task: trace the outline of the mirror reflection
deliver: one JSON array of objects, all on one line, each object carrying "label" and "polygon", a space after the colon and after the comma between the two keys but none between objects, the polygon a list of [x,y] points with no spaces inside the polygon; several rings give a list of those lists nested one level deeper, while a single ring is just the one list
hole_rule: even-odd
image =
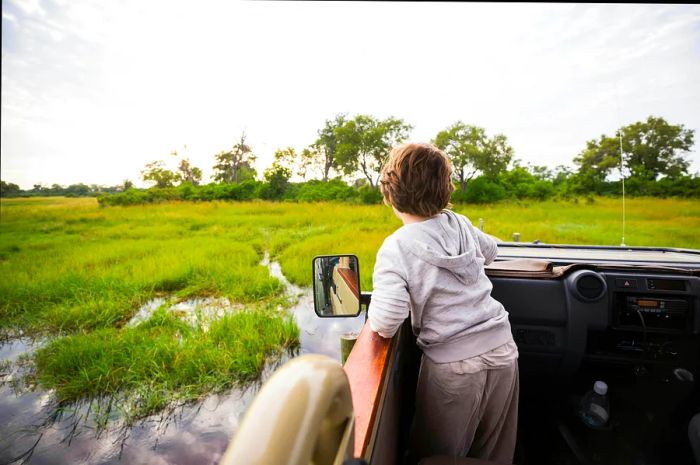
[{"label": "mirror reflection", "polygon": [[344,316],[357,316],[360,312],[359,263],[357,257],[352,255],[317,256],[313,262],[314,284],[314,304],[316,314],[321,317]]}]

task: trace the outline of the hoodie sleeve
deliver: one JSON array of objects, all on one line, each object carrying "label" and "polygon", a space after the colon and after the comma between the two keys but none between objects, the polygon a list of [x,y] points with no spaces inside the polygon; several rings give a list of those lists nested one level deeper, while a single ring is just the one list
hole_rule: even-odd
[{"label": "hoodie sleeve", "polygon": [[465,215],[459,215],[466,226],[467,230],[476,241],[478,243],[478,247],[485,260],[485,265],[488,265],[494,261],[498,252],[497,243],[495,239],[491,236],[482,232],[481,230],[473,226],[470,220]]},{"label": "hoodie sleeve", "polygon": [[407,281],[401,265],[400,252],[392,237],[386,239],[377,254],[373,277],[373,289],[371,301],[368,312],[368,318],[371,329],[383,337],[390,338],[397,332],[403,322],[409,315],[410,298],[409,297]]},{"label": "hoodie sleeve", "polygon": [[471,230],[474,234],[479,243],[479,247],[485,259],[485,265],[489,265],[495,259],[498,252],[497,244],[493,237],[489,235],[484,233],[477,228],[472,227]]}]

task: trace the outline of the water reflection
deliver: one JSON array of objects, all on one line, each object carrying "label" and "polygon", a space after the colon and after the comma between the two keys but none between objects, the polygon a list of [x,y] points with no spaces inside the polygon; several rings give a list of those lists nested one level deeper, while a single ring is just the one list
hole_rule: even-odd
[{"label": "water reflection", "polygon": [[[0,463],[63,464],[131,464],[155,465],[168,464],[213,464],[218,463],[245,412],[263,383],[278,367],[289,359],[289,354],[267,365],[260,382],[241,388],[235,388],[224,394],[210,396],[198,403],[175,407],[166,412],[148,418],[127,429],[119,421],[118,412],[113,412],[107,428],[100,428],[88,405],[77,405],[65,410],[57,410],[50,393],[39,390],[28,391],[14,382],[22,377],[21,364],[16,363],[21,355],[35,350],[41,343],[27,339],[15,339],[0,346],[0,361],[7,361],[0,371]],[[279,263],[269,261],[267,254],[261,264],[268,267],[272,275],[284,283],[288,295],[297,301],[291,309],[300,329],[301,347],[298,353],[321,353],[340,361],[339,336],[344,333],[359,331],[364,323],[364,316],[344,319],[320,319],[314,314],[312,291],[293,285],[283,276]],[[193,324],[197,318],[214,318],[236,308],[224,299],[198,299],[169,306]],[[167,303],[166,299],[154,299],[139,310],[130,324],[137,325],[162,305]]]},{"label": "water reflection", "polygon": [[171,300],[163,297],[158,297],[151,300],[139,308],[135,315],[126,325],[130,327],[136,326],[141,323],[149,319],[155,311],[164,306],[176,314],[183,320],[192,326],[200,326],[206,330],[211,321],[223,317],[226,313],[230,313],[244,308],[243,305],[232,303],[228,298],[198,298],[190,299],[173,303]]},{"label": "water reflection", "polygon": [[[45,404],[41,393],[31,393],[20,396],[14,396],[4,388],[0,389],[2,400],[3,422],[2,429],[10,431],[0,439],[0,463],[65,464],[121,463],[128,464],[174,464],[216,463],[221,457],[245,410],[258,390],[258,386],[251,386],[245,389],[235,389],[225,395],[210,396],[199,404],[184,406],[147,419],[130,428],[116,425],[100,431],[92,421],[87,407],[79,407],[71,412],[63,412],[58,418],[52,419],[55,406]],[[6,399],[14,397],[15,401],[7,403]]]},{"label": "water reflection", "polygon": [[15,362],[19,356],[27,352],[29,347],[35,344],[33,340],[26,338],[21,338],[8,341],[1,346],[0,347],[0,360],[11,362]]}]

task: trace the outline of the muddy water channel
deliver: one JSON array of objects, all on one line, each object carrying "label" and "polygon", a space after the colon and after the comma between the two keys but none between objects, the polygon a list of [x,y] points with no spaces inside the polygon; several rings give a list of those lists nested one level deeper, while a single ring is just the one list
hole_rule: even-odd
[{"label": "muddy water channel", "polygon": [[[244,413],[265,380],[293,355],[287,353],[279,360],[269,362],[260,381],[241,389],[235,388],[223,395],[212,395],[200,402],[176,407],[164,413],[150,417],[126,429],[115,416],[106,428],[98,428],[85,405],[77,405],[59,412],[52,401],[51,393],[39,390],[27,391],[18,385],[23,371],[22,360],[43,342],[26,339],[16,339],[0,344],[0,372],[3,382],[0,388],[0,465],[8,463],[51,464],[216,464],[237,429]],[[325,354],[340,361],[339,339],[341,334],[359,332],[364,322],[364,314],[356,318],[340,319],[319,319],[313,311],[313,298],[311,290],[291,285],[283,275],[278,262],[269,262],[267,255],[261,264],[269,268],[270,273],[285,284],[287,292],[297,303],[291,308],[300,329],[301,347],[298,354],[311,353]],[[170,308],[185,317],[205,314],[211,318],[236,308],[224,299],[204,299],[177,303]],[[164,303],[166,299],[155,299],[142,307],[129,324],[138,324]]]}]

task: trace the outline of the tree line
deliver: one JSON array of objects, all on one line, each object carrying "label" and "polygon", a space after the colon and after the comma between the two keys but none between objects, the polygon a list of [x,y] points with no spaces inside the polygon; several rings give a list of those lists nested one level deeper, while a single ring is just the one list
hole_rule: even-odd
[{"label": "tree line", "polygon": [[51,186],[45,186],[41,184],[36,184],[30,189],[24,190],[18,185],[12,182],[0,181],[0,192],[3,197],[17,197],[50,196],[81,197],[92,196],[96,197],[105,194],[115,194],[133,188],[133,183],[128,180],[121,184],[114,186],[108,186],[93,184],[88,185],[83,183],[78,183],[65,186],[53,183]]},{"label": "tree line", "polygon": [[[293,147],[277,149],[272,165],[259,178],[255,165],[257,156],[243,133],[230,149],[214,154],[213,182],[202,186],[202,170],[175,152],[171,154],[179,159],[176,171],[166,168],[163,159],[148,163],[140,174],[143,180],[153,184],[149,190],[134,189],[131,181],[109,188],[79,184],[63,188],[57,185],[47,188],[36,186],[31,191],[23,191],[11,183],[2,182],[2,195],[100,195],[102,204],[125,204],[177,199],[196,200],[213,200],[217,199],[248,200],[255,198],[275,200],[339,200],[369,203],[382,201],[377,187],[381,169],[394,146],[408,139],[413,126],[398,118],[380,119],[370,115],[339,114],[325,122],[314,141],[299,152]],[[530,164],[523,166],[503,133],[489,135],[484,128],[458,121],[437,133],[431,142],[443,150],[453,162],[456,190],[452,201],[477,203],[524,198],[542,199],[558,196],[620,195],[621,191],[619,177],[625,177],[627,194],[636,195],[700,197],[700,177],[688,173],[688,154],[694,145],[694,130],[668,123],[661,117],[650,116],[645,120],[624,126],[611,135],[604,135],[586,142],[585,148],[573,158],[575,169],[560,165],[553,168]],[[290,182],[295,174],[303,182]]]}]

